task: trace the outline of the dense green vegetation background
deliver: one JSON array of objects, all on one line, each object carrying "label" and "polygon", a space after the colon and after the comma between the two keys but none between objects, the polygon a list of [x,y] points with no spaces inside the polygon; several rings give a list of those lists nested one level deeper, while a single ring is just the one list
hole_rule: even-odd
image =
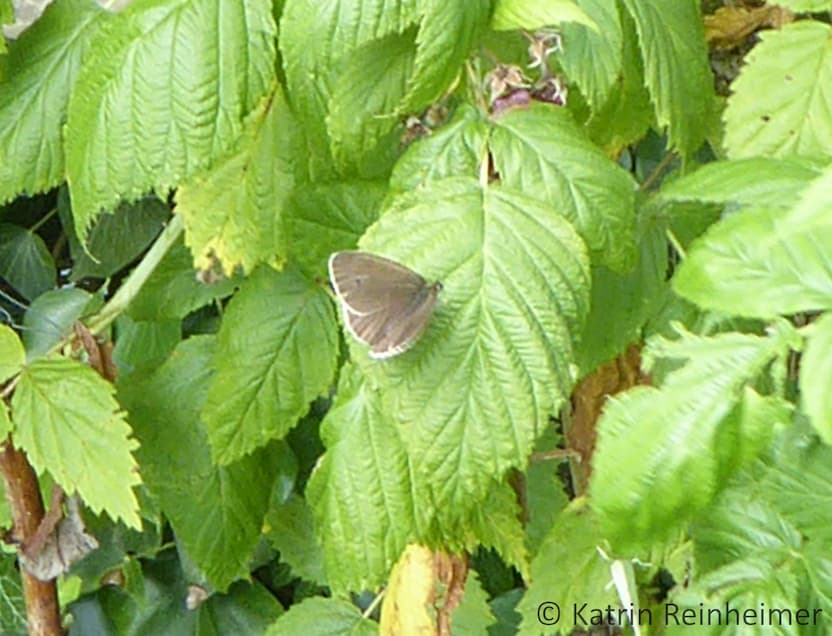
[{"label": "dense green vegetation background", "polygon": [[[377,633],[548,634],[584,627],[567,608],[585,603],[590,607],[712,607],[822,609],[821,622],[807,626],[641,626],[639,633],[827,634],[832,620],[832,318],[832,37],[830,0],[728,3],[675,0],[240,0],[136,0],[118,14],[87,0],[57,0],[16,41],[0,41],[0,263],[4,325],[0,325],[0,433],[33,467],[47,500],[54,484],[83,501],[87,530],[100,545],[57,580],[71,634],[373,634]],[[356,248],[394,258],[444,286],[429,329],[411,351],[381,363],[342,331],[325,268],[331,252]],[[615,395],[581,435],[598,441],[580,469],[570,452],[573,391],[633,345],[642,350],[640,385]],[[12,544],[0,563],[0,632],[25,633],[23,594]],[[546,600],[565,608],[557,626],[542,625],[537,608]],[[6,529],[26,501],[7,488]],[[1,0],[0,19],[11,22],[12,2]],[[458,578],[445,578],[443,559],[452,559]],[[588,487],[574,475],[592,465]]]}]

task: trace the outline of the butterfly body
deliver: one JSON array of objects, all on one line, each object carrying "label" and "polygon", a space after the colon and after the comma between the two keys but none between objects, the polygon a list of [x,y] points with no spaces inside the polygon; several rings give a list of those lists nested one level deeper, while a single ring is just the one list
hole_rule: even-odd
[{"label": "butterfly body", "polygon": [[329,274],[336,295],[342,305],[345,326],[356,339],[370,345],[370,356],[374,358],[388,358],[407,350],[414,344],[426,329],[442,286],[438,282],[430,284],[421,275],[390,259],[363,252],[347,251],[333,253],[329,260]]}]

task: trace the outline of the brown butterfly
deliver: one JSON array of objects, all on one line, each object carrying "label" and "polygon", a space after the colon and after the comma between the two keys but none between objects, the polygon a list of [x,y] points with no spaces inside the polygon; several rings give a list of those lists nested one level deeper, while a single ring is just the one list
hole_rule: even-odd
[{"label": "brown butterfly", "polygon": [[370,346],[370,357],[380,359],[391,357],[408,350],[418,339],[427,327],[442,286],[439,282],[430,284],[422,276],[406,267],[389,259],[360,251],[344,251],[331,254],[329,261],[329,275],[334,290],[342,306],[345,326],[356,339]]}]

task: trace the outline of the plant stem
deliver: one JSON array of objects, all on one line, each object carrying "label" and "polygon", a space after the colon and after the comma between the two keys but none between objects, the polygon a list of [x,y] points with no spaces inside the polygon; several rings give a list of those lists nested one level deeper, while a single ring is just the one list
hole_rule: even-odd
[{"label": "plant stem", "polygon": [[166,253],[183,232],[184,227],[181,215],[175,214],[136,268],[131,273],[113,296],[98,313],[89,322],[87,327],[94,334],[99,334],[107,328],[118,316],[124,312],[130,303],[134,299]]},{"label": "plant stem", "polygon": [[33,225],[28,231],[33,234],[49,220],[53,216],[57,213],[58,209],[57,207],[54,207],[46,214]]},{"label": "plant stem", "polygon": [[[36,475],[23,452],[13,448],[10,440],[6,439],[0,447],[0,471],[3,477],[6,495],[12,514],[14,538],[17,543],[24,546],[35,535],[44,516],[44,510]],[[56,584],[54,579],[46,582],[40,580],[21,567],[21,576],[27,616],[28,632],[31,636],[58,636],[62,633]]]}]

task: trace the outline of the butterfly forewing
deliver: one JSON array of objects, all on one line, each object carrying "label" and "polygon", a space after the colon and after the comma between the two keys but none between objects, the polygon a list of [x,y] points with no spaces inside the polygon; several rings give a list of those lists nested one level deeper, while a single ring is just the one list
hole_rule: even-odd
[{"label": "butterfly forewing", "polygon": [[370,356],[376,358],[387,358],[402,352],[411,347],[427,327],[441,286],[438,282],[430,286],[422,276],[403,266],[388,259],[360,252],[340,252],[332,255],[329,262],[330,276],[336,293],[343,307],[345,324],[350,333],[359,340],[370,345]]},{"label": "butterfly forewing", "polygon": [[383,310],[394,304],[402,297],[410,297],[418,293],[427,286],[425,279],[415,272],[389,259],[361,252],[337,252],[330,257],[329,264],[330,278],[336,293],[343,304],[354,314],[364,315]]}]

